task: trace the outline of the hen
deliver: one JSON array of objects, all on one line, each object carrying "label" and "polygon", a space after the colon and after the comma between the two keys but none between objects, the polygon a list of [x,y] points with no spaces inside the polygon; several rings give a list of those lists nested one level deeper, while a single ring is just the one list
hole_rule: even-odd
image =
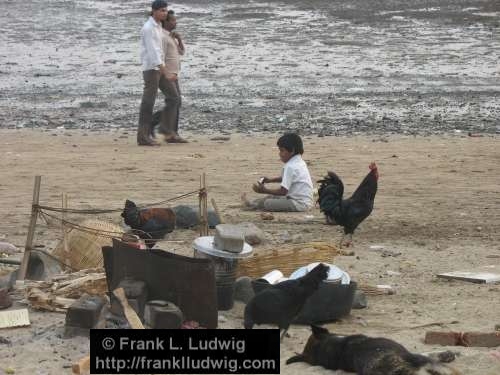
[{"label": "hen", "polygon": [[324,179],[319,181],[320,185],[318,192],[319,196],[318,201],[321,210],[325,215],[328,224],[335,225],[341,225],[344,229],[344,234],[340,242],[340,248],[346,235],[351,236],[346,245],[352,244],[352,236],[354,231],[362,221],[370,215],[373,209],[375,196],[377,191],[378,181],[378,170],[375,163],[371,163],[369,166],[370,171],[350,198],[343,200],[344,186],[340,178],[334,172],[330,171]]},{"label": "hen", "polygon": [[254,324],[273,324],[284,330],[281,339],[282,341],[291,323],[301,310],[307,300],[318,288],[321,282],[327,278],[329,267],[321,263],[307,274],[297,279],[284,281],[275,285],[270,286],[254,296],[248,303],[245,308],[244,315],[244,325],[245,329],[249,329],[253,328]]},{"label": "hen", "polygon": [[141,209],[137,207],[135,203],[129,200],[126,200],[124,209],[121,215],[124,219],[125,224],[129,225],[140,238],[144,239],[147,247],[151,249],[159,239],[163,239],[166,234],[172,232],[175,227],[175,223],[176,219],[174,211],[168,208],[147,208]]}]

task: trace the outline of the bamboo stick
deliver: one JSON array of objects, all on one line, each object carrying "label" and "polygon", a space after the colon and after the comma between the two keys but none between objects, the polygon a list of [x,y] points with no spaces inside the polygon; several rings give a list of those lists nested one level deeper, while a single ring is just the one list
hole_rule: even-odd
[{"label": "bamboo stick", "polygon": [[207,174],[203,173],[203,181],[204,197],[204,201],[203,199],[204,205],[204,212],[203,210],[204,216],[204,224],[203,222],[204,228],[204,234],[206,237],[209,233],[208,222],[208,196],[206,186],[206,175]]},{"label": "bamboo stick", "polygon": [[35,180],[34,187],[32,205],[32,209],[28,232],[22,262],[20,267],[18,276],[18,280],[24,280],[26,276],[30,255],[31,253],[37,219],[39,210],[38,209],[39,199],[41,180],[41,176],[35,176]]},{"label": "bamboo stick", "polygon": [[[65,211],[64,211],[62,213],[62,218],[61,225],[62,223],[63,244],[64,254],[63,259],[64,263],[68,264],[72,263],[71,262],[68,245],[67,231],[65,223],[66,218],[67,220],[67,215]],[[68,198],[66,193],[62,193],[62,206],[63,210],[66,210],[68,207]]]}]

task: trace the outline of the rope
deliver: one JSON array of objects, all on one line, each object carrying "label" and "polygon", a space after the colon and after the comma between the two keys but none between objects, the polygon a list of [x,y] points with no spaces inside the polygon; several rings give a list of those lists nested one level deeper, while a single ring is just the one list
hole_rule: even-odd
[{"label": "rope", "polygon": [[[39,211],[39,215],[45,220],[47,221],[47,217],[57,221],[72,229],[78,230],[84,232],[112,239],[117,239],[121,240],[123,233],[121,232],[109,231],[87,227],[69,221],[53,215],[47,213],[43,211]],[[137,229],[132,229],[132,233],[141,233],[150,238],[146,238],[147,241],[161,242],[165,238],[152,238],[150,234],[141,230]]]},{"label": "rope", "polygon": [[[40,211],[42,210],[63,213],[88,214],[99,214],[119,212],[123,211],[123,208],[115,209],[72,209],[55,207],[39,205],[34,205],[32,206]],[[198,195],[206,193],[203,191],[204,189],[194,191],[190,192],[168,199],[155,203],[146,204],[144,205],[138,206],[138,208],[147,208],[161,205],[170,202],[182,199],[186,197],[198,194]]]},{"label": "rope", "polygon": [[83,226],[58,217],[47,213],[43,211],[39,211],[40,214],[46,221],[46,217],[56,220],[68,227],[92,234],[98,234],[104,237],[113,238],[120,238],[122,234],[121,232],[109,231],[98,229]]}]

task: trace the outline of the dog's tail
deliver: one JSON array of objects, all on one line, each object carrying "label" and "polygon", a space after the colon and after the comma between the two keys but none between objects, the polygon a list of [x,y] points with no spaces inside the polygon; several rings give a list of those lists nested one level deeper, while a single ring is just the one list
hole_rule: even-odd
[{"label": "dog's tail", "polygon": [[297,354],[297,355],[290,357],[286,362],[287,365],[292,363],[301,362],[307,362],[303,354]]},{"label": "dog's tail", "polygon": [[437,362],[433,361],[429,363],[420,368],[416,375],[463,375],[462,373],[455,369],[447,365]]},{"label": "dog's tail", "polygon": [[444,364],[444,360],[440,359],[436,360],[427,356],[418,354],[408,353],[408,355],[402,357],[413,366],[418,369],[415,375],[463,375],[455,369]]}]

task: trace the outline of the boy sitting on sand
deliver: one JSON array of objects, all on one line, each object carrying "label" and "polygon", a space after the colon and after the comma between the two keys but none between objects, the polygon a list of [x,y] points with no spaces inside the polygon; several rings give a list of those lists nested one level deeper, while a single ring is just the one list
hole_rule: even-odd
[{"label": "boy sitting on sand", "polygon": [[[278,139],[277,144],[281,161],[285,164],[282,170],[281,176],[273,178],[263,177],[258,182],[253,185],[253,189],[256,193],[267,194],[266,197],[250,201],[246,198],[246,194],[241,195],[245,206],[251,209],[270,211],[305,211],[309,209],[313,206],[313,184],[306,164],[301,156],[304,152],[302,140],[299,135],[292,133],[287,133]],[[280,183],[280,188],[272,189],[265,186],[266,183]]]}]

